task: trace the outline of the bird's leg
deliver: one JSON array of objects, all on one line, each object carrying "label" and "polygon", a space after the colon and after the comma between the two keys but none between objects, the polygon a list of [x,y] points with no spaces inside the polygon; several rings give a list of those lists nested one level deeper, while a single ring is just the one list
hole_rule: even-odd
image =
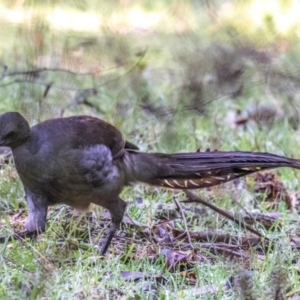
[{"label": "bird's leg", "polygon": [[36,234],[44,232],[45,230],[46,221],[48,205],[47,200],[45,197],[35,194],[31,193],[30,191],[26,190],[26,199],[28,206],[29,210],[29,214],[28,219],[26,224],[26,228],[28,233],[33,233],[35,232]]},{"label": "bird's leg", "polygon": [[44,197],[34,194],[27,190],[26,191],[26,200],[28,204],[29,210],[29,214],[26,226],[27,231],[16,233],[6,237],[0,237],[0,243],[4,243],[6,241],[10,241],[14,239],[33,238],[37,236],[40,233],[44,232],[45,230],[47,211],[48,206],[47,201]]},{"label": "bird's leg", "polygon": [[110,225],[110,229],[109,227],[106,238],[102,241],[102,239],[99,243],[99,252],[103,257],[107,251],[113,237],[115,233],[118,228],[120,223],[119,224],[117,223],[112,222]]},{"label": "bird's leg", "polygon": [[126,206],[126,202],[119,198],[115,199],[117,200],[111,201],[110,200],[109,207],[107,204],[106,207],[109,211],[111,216],[111,222],[110,227],[108,230],[106,238],[104,240],[100,240],[98,247],[99,247],[99,251],[100,255],[104,255],[108,249],[110,245],[112,238],[113,238],[116,231],[119,227],[120,223],[121,223],[125,212]]}]

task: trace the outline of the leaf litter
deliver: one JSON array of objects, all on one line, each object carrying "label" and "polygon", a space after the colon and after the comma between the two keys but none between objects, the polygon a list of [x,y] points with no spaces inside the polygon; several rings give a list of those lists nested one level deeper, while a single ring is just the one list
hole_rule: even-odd
[{"label": "leaf litter", "polygon": [[[265,258],[265,253],[276,247],[276,241],[272,241],[254,229],[251,233],[243,232],[233,234],[220,230],[209,229],[202,231],[194,231],[192,222],[186,216],[190,212],[184,202],[193,202],[205,204],[205,200],[193,193],[187,192],[187,198],[180,203],[177,199],[178,194],[175,190],[174,195],[177,213],[156,215],[156,223],[150,226],[125,216],[123,220],[122,227],[114,238],[111,250],[116,255],[123,255],[124,262],[131,260],[147,259],[152,262],[162,259],[165,271],[175,273],[186,280],[186,283],[193,286],[197,285],[197,274],[194,270],[195,266],[203,264],[213,264],[221,257],[231,260],[240,262],[246,273],[244,282],[251,281],[252,273],[248,269],[252,266],[250,253],[256,252],[256,257],[263,262]],[[292,211],[296,209],[298,202],[295,194],[288,191],[278,177],[269,171],[252,175],[253,184],[252,185],[253,192],[257,195],[256,199],[267,202],[267,209],[273,211],[268,213],[254,213],[246,211],[242,214],[221,210],[223,217],[230,216],[230,220],[238,220],[239,224],[250,225],[254,227],[258,224],[267,230],[275,230],[280,228],[281,218],[281,213],[277,212],[280,202],[284,202],[288,209]],[[103,212],[99,223],[93,212],[82,216],[69,207],[59,206],[48,209],[48,218],[55,221],[57,216],[64,210],[65,216],[61,222],[64,234],[71,232],[72,238],[70,242],[74,251],[78,247],[84,247],[90,242],[86,227],[87,222],[91,224],[90,229],[93,239],[97,240],[110,219],[109,213]],[[158,288],[163,285],[166,280],[162,274],[150,274],[140,271],[121,271],[120,275],[126,281],[138,282],[142,280],[145,284],[144,291],[148,293],[156,293]],[[10,223],[15,232],[20,232],[24,231],[27,214],[23,208],[9,213],[8,218]],[[183,290],[182,294],[193,294],[218,293],[220,285],[211,284],[206,286]],[[300,249],[300,236],[291,236],[286,238],[293,249]],[[220,288],[224,291],[232,289],[239,290],[241,285],[237,288],[234,284],[227,284],[230,280]],[[177,228],[175,223],[179,219],[184,220],[184,229]],[[57,242],[64,244],[65,237],[57,232]],[[70,220],[76,223],[75,231]],[[129,247],[131,251],[123,251]],[[215,212],[220,214],[220,208]]]}]

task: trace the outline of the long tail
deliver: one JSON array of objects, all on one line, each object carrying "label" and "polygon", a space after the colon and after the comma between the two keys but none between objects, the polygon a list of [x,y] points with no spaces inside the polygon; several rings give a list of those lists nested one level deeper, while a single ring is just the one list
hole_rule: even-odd
[{"label": "long tail", "polygon": [[[281,167],[287,167],[300,169],[300,161],[298,160],[267,153],[253,152],[230,152],[217,151],[213,152],[179,153],[178,154],[142,153],[137,153],[139,158],[139,162],[143,161],[143,169],[139,169],[139,176],[138,180],[146,182],[149,184],[154,185],[171,188],[188,189],[197,189],[217,185],[258,171]],[[145,162],[152,171],[150,175],[145,169]],[[141,174],[144,171],[148,173],[144,180]]]}]

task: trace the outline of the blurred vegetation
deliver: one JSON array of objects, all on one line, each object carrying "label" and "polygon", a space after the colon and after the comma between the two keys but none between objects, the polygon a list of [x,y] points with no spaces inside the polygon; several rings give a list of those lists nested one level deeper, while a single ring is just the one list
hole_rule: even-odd
[{"label": "blurred vegetation", "polygon": [[[300,110],[300,42],[300,2],[292,0],[171,1],[146,0],[142,1],[123,0],[103,1],[94,0],[74,1],[1,0],[0,8],[0,113],[16,110],[24,114],[32,125],[49,118],[79,114],[87,114],[99,117],[119,127],[126,138],[139,146],[142,150],[170,152],[212,149],[266,151],[300,158],[299,114]],[[110,260],[109,264],[95,261],[95,256],[86,259],[84,252],[75,252],[77,264],[73,275],[67,266],[56,269],[50,285],[44,281],[45,268],[33,263],[36,253],[48,253],[50,260],[60,254],[50,252],[55,240],[49,245],[50,233],[45,243],[19,257],[13,245],[9,257],[15,262],[17,267],[6,262],[0,294],[15,299],[25,297],[36,299],[45,286],[57,285],[57,292],[51,299],[93,299],[91,293],[104,294],[110,286],[113,295],[120,285],[119,281],[104,279],[107,289],[96,290],[100,274],[120,268],[119,261]],[[11,204],[15,210],[23,206],[23,190],[10,167],[2,172],[0,197],[3,210],[7,211]],[[220,265],[206,265],[196,270],[200,281],[199,285],[214,281],[221,282],[236,266],[231,261],[228,265],[220,259]],[[281,170],[288,189],[299,189],[299,175],[288,170]],[[146,188],[138,188],[133,192],[125,191],[124,199],[131,200],[140,194],[152,199],[152,193]],[[25,266],[36,275],[27,282],[26,271],[21,275],[11,271]],[[133,268],[148,268],[149,272],[160,270],[158,264],[143,266],[131,262]],[[172,279],[169,273],[169,289],[182,289],[183,283]],[[2,290],[6,283],[11,288],[21,286],[21,290],[6,294]],[[100,264],[90,271],[92,276],[86,280],[84,272],[90,265]],[[299,292],[299,279],[291,279],[294,293]],[[271,273],[272,257],[259,270],[264,269]],[[159,201],[170,201],[170,194],[162,192]],[[218,204],[236,208],[221,198]],[[52,292],[47,291],[41,299],[49,299]],[[126,287],[122,281],[123,291],[126,295]]]},{"label": "blurred vegetation", "polygon": [[[144,148],[164,150],[164,140],[169,151],[193,149],[202,141],[195,139],[192,145],[185,146],[182,136],[194,136],[199,121],[217,128],[216,118],[224,119],[229,110],[233,112],[251,110],[260,105],[270,106],[280,115],[288,115],[294,126],[298,121],[299,78],[297,53],[299,48],[299,21],[296,13],[298,6],[298,1],[235,1],[101,1],[17,1],[1,1],[0,6],[0,59],[2,70],[0,101],[0,111],[20,110],[34,123],[48,118],[81,113],[94,114],[120,127],[129,138],[142,143]],[[144,137],[137,137],[135,133],[142,130]],[[217,147],[222,147],[223,143],[215,143]]]}]

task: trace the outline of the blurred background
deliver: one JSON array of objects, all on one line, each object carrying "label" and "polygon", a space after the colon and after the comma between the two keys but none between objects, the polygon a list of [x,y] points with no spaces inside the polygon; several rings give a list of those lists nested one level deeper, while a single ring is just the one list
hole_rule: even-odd
[{"label": "blurred background", "polygon": [[299,124],[300,78],[299,66],[300,4],[297,0],[191,1],[146,0],[136,1],[125,0],[101,1],[93,0],[73,1],[1,0],[0,8],[0,113],[13,110],[22,112],[32,125],[49,118],[79,114],[93,115],[110,122],[122,130],[126,138],[136,143],[142,150],[171,151],[217,148],[225,150],[260,150],[295,155],[292,149],[299,144],[298,135],[287,141],[287,133],[298,131]]},{"label": "blurred background", "polygon": [[[224,150],[265,151],[300,159],[300,1],[292,0],[138,0],[0,0],[0,114],[9,111],[20,111],[32,125],[47,119],[82,114],[95,116],[113,124],[121,130],[125,138],[144,151],[170,152],[215,149]],[[96,209],[89,215],[77,217],[65,205],[49,208],[47,233],[36,240],[6,242],[0,249],[0,299],[277,299],[299,299],[300,199],[299,188],[300,178],[299,171],[283,168],[275,172],[259,174],[212,189],[200,189],[197,195],[234,215],[239,222],[247,218],[263,238],[257,241],[239,226],[201,206],[185,204],[183,210],[178,203],[185,195],[178,192],[140,185],[124,189],[121,197],[129,203],[122,230],[114,241],[111,255],[100,260],[95,246],[108,222],[107,214]],[[4,160],[0,155],[0,238],[23,230],[27,214],[22,185],[12,164],[2,165],[8,160],[5,152]],[[187,229],[191,231],[193,246],[188,238]],[[157,297],[151,292],[157,287]]]}]

